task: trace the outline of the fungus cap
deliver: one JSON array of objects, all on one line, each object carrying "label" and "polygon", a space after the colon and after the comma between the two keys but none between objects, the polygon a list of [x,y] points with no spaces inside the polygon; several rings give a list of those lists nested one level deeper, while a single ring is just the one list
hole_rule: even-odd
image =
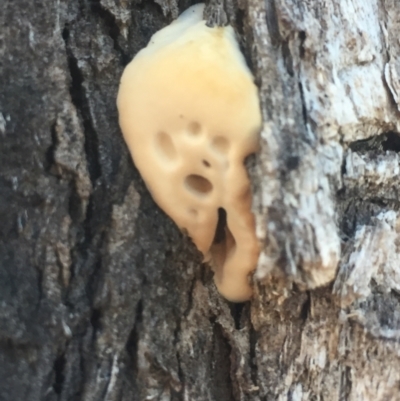
[{"label": "fungus cap", "polygon": [[187,232],[197,247],[211,263],[217,288],[226,299],[238,302],[249,299],[252,293],[248,280],[249,273],[255,269],[260,249],[255,234],[254,216],[251,212],[251,196],[250,185],[243,159],[257,150],[261,119],[257,90],[251,73],[240,51],[232,26],[208,28],[202,16],[204,5],[195,5],[182,14],[177,20],[154,35],[147,47],[140,51],[126,68],[121,79],[117,102],[121,129],[133,159],[155,201],[175,222],[181,229]]}]

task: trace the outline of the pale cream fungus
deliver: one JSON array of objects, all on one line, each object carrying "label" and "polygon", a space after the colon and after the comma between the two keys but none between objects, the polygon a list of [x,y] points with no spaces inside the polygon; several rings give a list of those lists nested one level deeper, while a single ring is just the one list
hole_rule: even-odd
[{"label": "pale cream fungus", "polygon": [[155,34],[147,47],[140,51],[126,68],[121,79],[118,97],[119,122],[126,142],[135,163],[156,202],[192,240],[210,263],[215,273],[215,283],[221,294],[229,300],[237,302],[248,300],[252,294],[248,275],[255,269],[260,251],[255,233],[255,223],[251,208],[251,195],[249,179],[244,164],[245,157],[257,150],[261,119],[257,90],[250,72],[240,51],[232,26],[208,28],[203,19],[203,4],[190,8],[171,24]]}]

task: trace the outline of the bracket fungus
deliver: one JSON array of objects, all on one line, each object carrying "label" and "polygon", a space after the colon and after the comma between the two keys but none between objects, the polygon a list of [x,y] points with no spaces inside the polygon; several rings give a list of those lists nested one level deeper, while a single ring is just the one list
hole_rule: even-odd
[{"label": "bracket fungus", "polygon": [[188,9],[175,21],[155,34],[146,48],[142,49],[126,68],[121,79],[117,102],[120,127],[133,159],[156,203],[171,217],[181,230],[185,231],[213,268],[215,283],[220,293],[229,300],[237,302],[248,300],[252,294],[248,275],[255,269],[259,254],[259,246],[255,233],[255,223],[251,208],[251,196],[250,183],[244,164],[245,158],[257,150],[261,119],[257,89],[253,81],[253,77],[240,51],[232,26],[208,28],[203,18],[203,4],[198,4]]}]

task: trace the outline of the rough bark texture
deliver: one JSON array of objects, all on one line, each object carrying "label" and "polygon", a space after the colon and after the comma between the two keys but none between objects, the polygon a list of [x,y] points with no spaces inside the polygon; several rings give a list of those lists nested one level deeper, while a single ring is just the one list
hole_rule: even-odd
[{"label": "rough bark texture", "polygon": [[229,304],[216,293],[211,274],[193,245],[155,205],[131,161],[118,128],[115,101],[119,78],[126,63],[146,44],[150,36],[194,2],[187,0],[43,0],[2,0],[0,16],[0,401],[23,400],[127,400],[247,401],[288,400],[400,400],[400,178],[400,3],[395,0],[334,0],[330,1],[276,0],[212,0],[205,11],[210,25],[230,22],[236,29],[258,83],[264,120],[260,153],[247,162],[252,180],[257,233],[264,247],[254,279],[255,299],[245,304]]}]

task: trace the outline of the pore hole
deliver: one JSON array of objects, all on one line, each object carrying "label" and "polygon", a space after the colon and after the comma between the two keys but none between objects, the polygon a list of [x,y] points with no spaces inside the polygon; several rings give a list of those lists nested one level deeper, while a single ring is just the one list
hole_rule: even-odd
[{"label": "pore hole", "polygon": [[214,237],[213,244],[219,244],[225,240],[226,235],[225,230],[227,226],[227,217],[226,212],[224,208],[218,208],[218,220],[216,230]]},{"label": "pore hole", "polygon": [[165,132],[159,132],[157,135],[157,143],[160,150],[164,156],[168,159],[172,161],[173,160],[177,157],[177,152],[170,135]]},{"label": "pore hole", "polygon": [[188,131],[191,135],[195,136],[199,135],[201,130],[201,126],[198,122],[194,121],[193,121],[189,123],[188,127]]},{"label": "pore hole", "polygon": [[191,174],[185,178],[185,183],[186,187],[197,194],[201,194],[202,195],[207,194],[212,191],[213,187],[210,181],[207,179],[199,175],[193,174]]},{"label": "pore hole", "polygon": [[206,167],[210,167],[212,165],[206,160],[202,160],[203,165]]},{"label": "pore hole", "polygon": [[192,217],[196,217],[198,216],[198,212],[197,210],[192,208],[193,209],[189,209],[188,212]]},{"label": "pore hole", "polygon": [[227,224],[227,214],[225,208],[218,208],[218,220],[213,242],[211,249],[211,255],[214,262],[220,269],[225,263],[229,255],[233,252],[236,247],[236,242]]},{"label": "pore hole", "polygon": [[221,153],[225,153],[228,151],[229,147],[229,142],[225,137],[221,136],[216,136],[218,137],[213,138],[211,145],[215,150]]}]

